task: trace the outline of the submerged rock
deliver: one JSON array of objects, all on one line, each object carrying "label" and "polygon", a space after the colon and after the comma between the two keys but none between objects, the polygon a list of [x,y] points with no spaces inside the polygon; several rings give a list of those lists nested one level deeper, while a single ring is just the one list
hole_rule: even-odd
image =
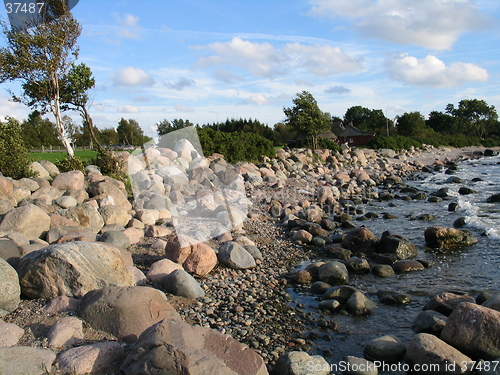
[{"label": "submerged rock", "polygon": [[453,228],[435,227],[428,227],[424,233],[426,243],[431,247],[438,248],[442,248],[458,246],[467,246],[475,244],[478,242],[478,239],[472,235],[470,231],[466,230],[461,230]]}]

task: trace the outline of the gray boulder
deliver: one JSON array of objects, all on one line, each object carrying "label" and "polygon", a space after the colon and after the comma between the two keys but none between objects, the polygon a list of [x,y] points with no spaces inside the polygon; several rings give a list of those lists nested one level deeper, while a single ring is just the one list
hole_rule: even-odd
[{"label": "gray boulder", "polygon": [[14,241],[8,238],[0,238],[0,258],[5,260],[15,268],[19,262],[21,257],[21,253],[19,248]]},{"label": "gray boulder", "polygon": [[179,315],[174,309],[168,301],[164,293],[159,290],[149,287],[135,286],[137,287],[109,287],[88,292],[83,298],[80,307],[80,316],[92,327],[112,334],[116,337],[127,342],[132,342],[136,341],[140,334],[152,325],[164,319],[181,319]]},{"label": "gray boulder", "polygon": [[371,313],[376,307],[376,305],[362,293],[356,290],[346,302],[346,310],[350,313],[354,315],[367,315]]},{"label": "gray boulder", "polygon": [[0,286],[1,284],[0,293],[0,316],[4,316],[13,311],[17,308],[20,302],[20,298],[21,290],[18,275],[15,269],[5,260],[0,258]]},{"label": "gray boulder", "polygon": [[164,282],[164,290],[175,295],[193,299],[204,297],[205,293],[197,281],[190,274],[183,270],[178,269],[173,271],[165,277]]},{"label": "gray boulder", "polygon": [[124,361],[121,370],[127,375],[152,374],[175,374],[182,375],[208,374],[231,375],[237,374],[256,375],[263,375],[268,374],[265,363],[256,352],[227,335],[205,327],[194,327],[182,321],[166,319],[145,330]]},{"label": "gray boulder", "polygon": [[469,372],[467,368],[463,368],[462,365],[470,361],[471,359],[456,349],[437,337],[433,335],[425,333],[421,333],[414,336],[407,349],[405,358],[405,362],[415,370],[421,369],[421,371],[414,371],[423,374],[428,373],[430,366],[434,366],[433,374],[465,374]]},{"label": "gray boulder", "polygon": [[404,359],[406,351],[406,347],[397,337],[386,335],[388,336],[383,336],[370,341],[364,348],[364,357],[372,361],[397,362]]},{"label": "gray boulder", "polygon": [[120,188],[124,185],[118,181],[108,177],[104,177],[103,180],[92,182],[89,188],[89,195],[95,199],[99,199],[103,198],[107,196],[111,196],[115,204],[120,207],[127,211],[128,211],[133,207],[127,198],[126,192]]},{"label": "gray boulder", "polygon": [[131,244],[130,240],[123,232],[119,231],[109,230],[111,231],[107,231],[100,236],[99,241],[105,243],[110,244],[117,247],[121,249],[127,249]]},{"label": "gray boulder", "polygon": [[85,203],[72,207],[71,207],[65,212],[64,216],[69,219],[73,221],[81,226],[89,229],[96,233],[97,233],[102,229],[104,225],[104,221],[103,219],[95,207],[88,203]]},{"label": "gray boulder", "polygon": [[365,359],[352,356],[345,356],[341,359],[346,369],[343,372],[344,375],[378,375],[378,370],[374,363]]},{"label": "gray boulder", "polygon": [[307,375],[313,373],[317,375],[326,375],[330,374],[330,365],[324,358],[319,355],[312,356],[305,352],[301,351],[292,351],[281,355],[270,373],[276,375]]},{"label": "gray boulder", "polygon": [[79,242],[69,242],[63,244],[53,245],[28,254],[22,259],[18,270],[22,293],[29,298],[40,298],[51,299],[63,295],[79,297],[94,289],[98,289],[113,285],[124,286],[132,286],[134,282],[133,274],[127,267],[119,249],[111,245],[101,243]]},{"label": "gray boulder", "polygon": [[499,311],[500,311],[500,294],[498,293],[493,295],[489,298],[483,303],[482,304],[483,307],[487,307],[494,310]]},{"label": "gray boulder", "polygon": [[67,172],[63,173],[57,175],[52,182],[52,186],[57,188],[60,190],[79,190],[83,189],[84,185],[84,180],[85,176],[81,171],[77,170]]},{"label": "gray boulder", "polygon": [[38,375],[44,375],[51,372],[52,365],[56,358],[56,354],[50,350],[31,347],[19,346],[15,346],[13,347],[0,347],[0,367],[2,375],[17,375],[21,374]]},{"label": "gray boulder", "polygon": [[229,241],[221,245],[217,256],[220,263],[230,268],[237,269],[245,269],[252,268],[256,266],[255,260],[251,254],[242,246],[235,242]]},{"label": "gray boulder", "polygon": [[414,244],[407,239],[402,236],[393,234],[389,234],[385,231],[377,245],[377,250],[379,253],[395,255],[398,259],[409,259],[414,257],[418,255],[418,252]]},{"label": "gray boulder", "polygon": [[72,241],[77,239],[80,241],[95,241],[97,238],[96,232],[92,231],[91,229],[77,226],[59,226],[50,229],[46,237],[46,241],[50,244],[60,243]]},{"label": "gray boulder", "polygon": [[126,210],[118,206],[110,205],[107,205],[100,207],[98,211],[104,221],[104,225],[108,225],[117,224],[121,226],[126,226],[130,220],[130,216]]},{"label": "gray boulder", "polygon": [[32,204],[27,204],[14,209],[7,213],[0,224],[0,232],[18,232],[24,235],[29,240],[33,240],[42,237],[50,228],[50,216],[40,208]]},{"label": "gray boulder", "polygon": [[415,319],[411,326],[412,330],[416,333],[424,333],[439,334],[446,325],[447,320],[447,316],[444,315],[436,311],[431,310],[427,310],[420,313]]},{"label": "gray boulder", "polygon": [[449,316],[446,325],[441,333],[441,338],[448,343],[475,359],[493,360],[500,357],[500,312],[472,303],[466,302],[458,305]]},{"label": "gray boulder", "polygon": [[370,230],[365,227],[359,227],[348,232],[344,237],[342,241],[342,247],[350,250],[354,252],[358,252],[369,253],[375,250],[378,239]]},{"label": "gray boulder", "polygon": [[343,285],[348,283],[349,277],[347,269],[344,264],[337,261],[333,261],[326,263],[319,268],[318,273],[318,277],[320,281],[323,281],[331,285]]}]

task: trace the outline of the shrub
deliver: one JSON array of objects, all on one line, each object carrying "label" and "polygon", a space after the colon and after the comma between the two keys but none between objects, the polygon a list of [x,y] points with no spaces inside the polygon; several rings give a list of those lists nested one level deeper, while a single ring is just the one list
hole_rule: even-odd
[{"label": "shrub", "polygon": [[393,136],[387,136],[377,135],[370,140],[367,146],[373,149],[388,148],[397,151],[405,149],[410,149],[411,147],[420,148],[422,147],[422,143],[417,140],[412,138],[399,135]]},{"label": "shrub", "polygon": [[85,172],[85,166],[83,162],[79,157],[75,155],[71,158],[67,157],[61,160],[56,161],[55,165],[56,165],[61,173],[62,173],[74,170],[79,170],[83,172]]},{"label": "shrub", "polygon": [[20,179],[24,177],[34,177],[35,173],[29,170],[30,159],[28,150],[25,145],[21,135],[21,127],[14,118],[8,118],[6,122],[0,122],[0,172],[5,176],[11,177],[15,179]]}]

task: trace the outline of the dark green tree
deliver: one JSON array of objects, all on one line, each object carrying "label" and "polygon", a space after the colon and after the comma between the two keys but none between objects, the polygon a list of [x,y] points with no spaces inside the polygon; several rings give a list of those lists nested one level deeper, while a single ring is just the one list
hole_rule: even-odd
[{"label": "dark green tree", "polygon": [[108,146],[112,145],[117,144],[119,143],[118,138],[118,134],[115,128],[105,128],[100,131],[100,136],[102,144]]},{"label": "dark green tree", "polygon": [[195,126],[193,123],[188,120],[179,119],[175,119],[171,121],[171,122],[165,119],[164,119],[157,124],[157,132],[158,136],[161,136],[171,132],[191,126]]},{"label": "dark green tree", "polygon": [[3,22],[3,33],[6,39],[6,47],[0,48],[0,83],[17,80],[21,81],[23,92],[20,97],[12,94],[15,100],[23,103],[34,109],[38,108],[43,113],[50,112],[54,114],[57,133],[59,138],[65,147],[70,158],[74,156],[73,150],[66,136],[61,114],[61,78],[65,76],[73,62],[78,56],[77,40],[81,33],[81,27],[71,14],[65,1],[57,0],[44,0],[46,21],[28,29],[10,28]]},{"label": "dark green tree", "polygon": [[470,134],[482,138],[490,131],[496,127],[498,123],[498,115],[494,106],[492,105],[488,105],[484,100],[472,99],[465,99],[460,101],[456,109],[453,104],[448,104],[445,111],[457,119],[461,132],[465,134]]},{"label": "dark green tree", "polygon": [[398,118],[397,125],[397,131],[399,135],[410,137],[422,137],[426,136],[430,132],[430,128],[426,125],[424,116],[419,112],[406,112]]},{"label": "dark green tree", "polygon": [[25,145],[21,134],[22,130],[19,123],[13,118],[7,118],[5,122],[0,121],[0,172],[5,176],[11,177],[15,179],[20,179],[24,177],[34,177],[34,175],[29,169],[30,160],[28,150]]},{"label": "dark green tree", "polygon": [[454,134],[458,132],[457,119],[453,116],[449,114],[438,111],[433,111],[429,113],[429,117],[426,121],[426,125],[435,131],[444,134]]},{"label": "dark green tree", "polygon": [[62,145],[59,139],[53,123],[47,118],[43,118],[40,112],[35,110],[28,115],[28,119],[25,119],[21,124],[22,135],[26,146],[30,149],[37,149],[43,146],[47,147],[52,146],[58,146]]},{"label": "dark green tree", "polygon": [[345,126],[351,124],[363,131],[376,132],[376,133],[385,134],[388,126],[392,126],[393,122],[385,117],[382,110],[372,110],[368,108],[360,106],[353,106],[348,109],[345,114],[343,122]]},{"label": "dark green tree", "polygon": [[286,117],[285,124],[289,125],[293,128],[296,129],[299,134],[304,134],[311,139],[314,150],[317,148],[317,144],[318,134],[329,129],[331,122],[328,116],[322,112],[312,94],[306,91],[297,94],[297,96],[293,100],[294,107],[284,108],[283,110]]},{"label": "dark green tree", "polygon": [[132,119],[126,120],[122,118],[119,122],[117,127],[118,143],[127,145],[140,146],[152,139],[144,135],[143,131],[136,120]]}]

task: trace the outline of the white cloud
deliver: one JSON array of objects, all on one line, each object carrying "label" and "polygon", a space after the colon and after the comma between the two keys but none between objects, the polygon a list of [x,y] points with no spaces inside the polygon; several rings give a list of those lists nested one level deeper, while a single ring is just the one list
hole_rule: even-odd
[{"label": "white cloud", "polygon": [[225,83],[231,84],[243,80],[243,77],[240,76],[234,73],[227,70],[216,70],[214,73],[215,78]]},{"label": "white cloud", "polygon": [[122,68],[122,69],[113,75],[112,79],[114,84],[118,86],[149,86],[153,85],[154,81],[152,77],[141,69],[132,67]]},{"label": "white cloud", "polygon": [[262,94],[254,94],[256,95],[252,95],[247,99],[242,102],[245,104],[252,104],[259,105],[259,106],[268,104],[270,100],[268,97]]},{"label": "white cloud", "polygon": [[309,14],[313,16],[320,16],[332,18],[344,18],[354,21],[354,26],[357,31],[368,37],[373,37],[401,44],[410,44],[436,50],[450,49],[460,36],[460,35],[469,31],[483,28],[489,21],[488,17],[480,12],[472,0],[422,0],[418,1],[398,0],[312,0],[313,6]]},{"label": "white cloud", "polygon": [[447,87],[456,86],[468,82],[475,82],[486,81],[488,78],[488,71],[474,64],[459,62],[453,63],[448,66],[442,61],[435,56],[429,55],[422,59],[407,55],[406,53],[391,57],[386,61],[386,65],[390,73],[393,78],[413,85],[435,87]]},{"label": "white cloud", "polygon": [[119,27],[117,31],[117,35],[122,38],[129,39],[140,40],[141,38],[142,29],[139,24],[139,17],[135,16],[131,14],[126,14],[122,16],[117,13],[113,13],[112,15],[115,19]]},{"label": "white cloud", "polygon": [[325,93],[334,94],[340,94],[338,95],[350,93],[351,91],[350,89],[340,85],[334,85],[336,86],[332,86],[324,90]]},{"label": "white cloud", "polygon": [[[306,45],[299,43],[288,43],[281,48],[277,48],[267,42],[261,43],[255,43],[236,37],[228,42],[220,42],[209,44],[206,48],[214,52],[214,55],[203,57],[197,61],[197,67],[216,66],[231,66],[249,71],[252,74],[259,77],[270,78],[285,74],[291,69],[303,68],[315,75],[324,77],[336,74],[361,70],[362,66],[359,59],[348,55],[338,47],[334,47],[327,45]],[[216,73],[218,77],[224,80],[224,76],[219,69]]]},{"label": "white cloud", "polygon": [[195,80],[184,77],[181,77],[178,81],[174,82],[166,82],[166,86],[172,89],[180,91],[188,87],[195,85]]},{"label": "white cloud", "polygon": [[138,113],[140,112],[139,107],[130,105],[125,105],[117,108],[117,111],[120,113]]},{"label": "white cloud", "polygon": [[131,14],[127,14],[121,19],[121,23],[123,26],[130,27],[134,27],[138,26],[139,17],[135,16]]}]

